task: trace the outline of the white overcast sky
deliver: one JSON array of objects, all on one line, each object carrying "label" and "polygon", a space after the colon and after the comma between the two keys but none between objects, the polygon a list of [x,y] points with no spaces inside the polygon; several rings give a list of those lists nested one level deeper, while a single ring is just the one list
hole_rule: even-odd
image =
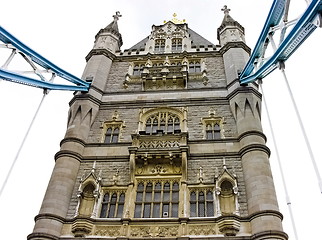
[{"label": "white overcast sky", "polygon": [[[65,70],[81,78],[85,63],[85,57],[92,47],[96,33],[112,21],[112,15],[119,10],[123,16],[119,21],[119,27],[124,43],[122,50],[129,48],[150,34],[152,25],[161,25],[164,20],[170,20],[174,12],[178,14],[178,19],[186,19],[189,27],[213,43],[218,44],[216,32],[223,18],[222,7],[228,5],[232,17],[245,27],[247,44],[253,49],[259,35],[273,0],[252,1],[248,0],[198,0],[177,0],[149,1],[115,0],[69,1],[11,0],[1,2],[0,24],[21,41],[46,58]],[[38,213],[54,164],[54,155],[59,149],[59,144],[65,134],[68,108],[68,103],[72,96],[71,92],[51,91],[45,101],[23,148],[11,176],[0,200],[0,213],[1,239],[25,239],[32,230],[34,223],[33,217]],[[318,239],[320,235],[322,207],[322,197],[319,191],[317,179],[281,72],[277,71],[264,79],[264,89],[275,133],[296,223],[299,239]],[[321,66],[322,48],[321,44],[322,30],[318,28],[286,64],[286,73],[306,129],[318,167],[322,172],[322,154],[319,150],[322,136],[320,95],[322,87]],[[0,183],[1,186],[42,96],[42,90],[0,80],[0,104],[1,108],[0,123]],[[279,170],[266,115],[264,109],[262,118],[264,130],[268,138],[268,146],[272,149],[271,163],[281,211],[284,215],[284,226],[291,240],[295,239],[292,230]],[[290,14],[292,18],[300,15],[306,7],[306,0],[292,0]]]}]

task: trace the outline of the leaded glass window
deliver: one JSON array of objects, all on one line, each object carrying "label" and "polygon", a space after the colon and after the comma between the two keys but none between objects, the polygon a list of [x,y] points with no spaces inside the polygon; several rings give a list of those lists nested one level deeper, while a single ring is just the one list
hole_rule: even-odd
[{"label": "leaded glass window", "polygon": [[196,73],[201,72],[201,65],[199,61],[191,61],[193,62],[189,62],[189,72],[192,73]]},{"label": "leaded glass window", "polygon": [[125,193],[109,192],[108,192],[104,195],[101,207],[100,218],[113,218],[118,217],[116,218],[121,218],[123,214],[124,205],[125,201]]},{"label": "leaded glass window", "polygon": [[161,218],[178,217],[179,201],[179,182],[164,182],[154,181],[156,182],[140,183],[138,184],[137,191],[135,206],[134,215],[135,218]]},{"label": "leaded glass window", "polygon": [[143,69],[144,65],[135,65],[133,69],[133,75],[136,76],[140,76],[143,71]]},{"label": "leaded glass window", "polygon": [[165,39],[156,39],[155,42],[155,46],[154,50],[158,52],[164,52],[165,48]]},{"label": "leaded glass window", "polygon": [[214,216],[214,204],[213,191],[209,190],[195,190],[197,191],[192,191],[190,194],[190,216],[193,217],[210,217]]},{"label": "leaded glass window", "polygon": [[106,132],[105,134],[105,138],[104,142],[107,143],[117,143],[119,138],[119,127],[114,127],[110,126],[112,127],[108,127]]},{"label": "leaded glass window", "polygon": [[172,51],[181,51],[182,49],[182,39],[178,38],[174,38],[173,40],[172,38]]},{"label": "leaded glass window", "polygon": [[221,139],[221,131],[220,127],[218,123],[211,123],[210,125],[210,123],[206,125],[206,139],[212,140],[213,139]]}]

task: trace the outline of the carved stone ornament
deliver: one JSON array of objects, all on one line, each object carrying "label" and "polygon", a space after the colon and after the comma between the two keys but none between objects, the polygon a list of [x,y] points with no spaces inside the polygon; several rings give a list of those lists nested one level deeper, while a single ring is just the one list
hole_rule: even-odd
[{"label": "carved stone ornament", "polygon": [[229,219],[221,221],[218,223],[219,231],[222,233],[226,236],[236,236],[240,229],[240,222],[236,220],[227,220]]},{"label": "carved stone ornament", "polygon": [[134,237],[174,237],[178,235],[178,226],[141,226],[139,227],[131,227],[131,236]]},{"label": "carved stone ornament", "polygon": [[152,164],[146,165],[144,165],[138,164],[136,170],[136,174],[139,175],[153,175],[172,174],[181,174],[181,168],[179,165],[175,164],[156,164],[150,165]]},{"label": "carved stone ornament", "polygon": [[94,235],[105,236],[116,237],[121,236],[121,227],[117,226],[97,226],[95,231],[94,234]]},{"label": "carved stone ornament", "polygon": [[72,229],[73,230],[71,230],[75,237],[83,237],[87,235],[89,235],[92,230],[93,227],[92,224],[86,222],[78,221],[74,223],[73,222]]},{"label": "carved stone ornament", "polygon": [[154,140],[150,141],[140,141],[140,146],[138,147],[143,148],[149,149],[152,148],[168,148],[179,147],[179,141],[177,140],[158,140]]},{"label": "carved stone ornament", "polygon": [[215,235],[216,233],[215,226],[209,225],[192,225],[190,226],[189,227],[189,235]]}]

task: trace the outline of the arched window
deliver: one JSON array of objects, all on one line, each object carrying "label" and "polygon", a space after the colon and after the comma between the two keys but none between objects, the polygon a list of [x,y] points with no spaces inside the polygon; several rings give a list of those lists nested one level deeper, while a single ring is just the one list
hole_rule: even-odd
[{"label": "arched window", "polygon": [[133,75],[136,76],[140,76],[143,71],[143,69],[144,65],[135,65],[133,69]]},{"label": "arched window", "polygon": [[162,133],[167,134],[180,133],[181,129],[180,125],[180,121],[179,117],[172,113],[164,112],[160,112],[150,116],[146,121],[145,126],[145,130],[146,134],[153,134]]},{"label": "arched window", "polygon": [[174,38],[173,40],[172,38],[172,51],[181,51],[182,49],[182,39],[178,38]]},{"label": "arched window", "polygon": [[164,52],[165,48],[165,39],[156,39],[155,41],[155,45],[154,50],[158,52]]},{"label": "arched window", "polygon": [[190,192],[190,216],[193,217],[210,217],[214,216],[214,206],[213,191],[209,190],[205,191],[206,190],[199,190],[195,191]]},{"label": "arched window", "polygon": [[106,132],[105,135],[105,141],[103,142],[108,143],[117,143],[119,138],[119,128],[117,127],[108,127]]},{"label": "arched window", "polygon": [[217,123],[208,123],[206,126],[206,139],[212,140],[215,139],[221,139],[221,132],[220,125]]},{"label": "arched window", "polygon": [[202,191],[200,191],[198,195],[198,216],[201,217],[205,217],[205,199],[204,192]]},{"label": "arched window", "polygon": [[100,218],[109,218],[122,217],[123,213],[124,206],[125,200],[125,194],[123,193],[118,193],[114,192],[112,193],[106,192],[103,198],[100,215]]},{"label": "arched window", "polygon": [[137,188],[137,192],[135,205],[134,218],[159,218],[178,217],[179,195],[179,186],[178,182],[171,183],[169,182],[149,182],[145,184],[141,183],[140,182]]},{"label": "arched window", "polygon": [[117,212],[117,216],[115,217],[121,218],[123,213],[124,206],[125,200],[125,194],[123,193],[121,193],[119,197],[118,207]]},{"label": "arched window", "polygon": [[190,216],[192,217],[196,217],[197,215],[197,199],[196,194],[195,192],[191,192],[190,195]]},{"label": "arched window", "polygon": [[189,72],[192,73],[196,73],[201,72],[201,65],[199,61],[191,61],[193,62],[189,62]]}]

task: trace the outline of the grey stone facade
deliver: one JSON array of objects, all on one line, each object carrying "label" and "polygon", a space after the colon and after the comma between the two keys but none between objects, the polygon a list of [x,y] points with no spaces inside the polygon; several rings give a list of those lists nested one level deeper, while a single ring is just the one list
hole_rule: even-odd
[{"label": "grey stone facade", "polygon": [[190,29],[187,24],[175,19],[159,26],[153,26],[152,34],[125,52],[119,51],[123,40],[117,26],[118,14],[114,15],[114,21],[96,35],[94,47],[87,57],[87,64],[82,78],[92,83],[88,93],[77,93],[70,103],[68,128],[60,150],[56,155],[56,165],[32,234],[28,239],[142,239],[226,239],[288,239],[281,226],[282,215],[279,213],[268,159],[270,153],[265,144],[266,138],[262,132],[260,120],[261,97],[255,85],[239,86],[238,73],[245,65],[250,50],[244,42],[244,28],[226,13],[223,22],[218,30],[220,45],[216,46]]}]

